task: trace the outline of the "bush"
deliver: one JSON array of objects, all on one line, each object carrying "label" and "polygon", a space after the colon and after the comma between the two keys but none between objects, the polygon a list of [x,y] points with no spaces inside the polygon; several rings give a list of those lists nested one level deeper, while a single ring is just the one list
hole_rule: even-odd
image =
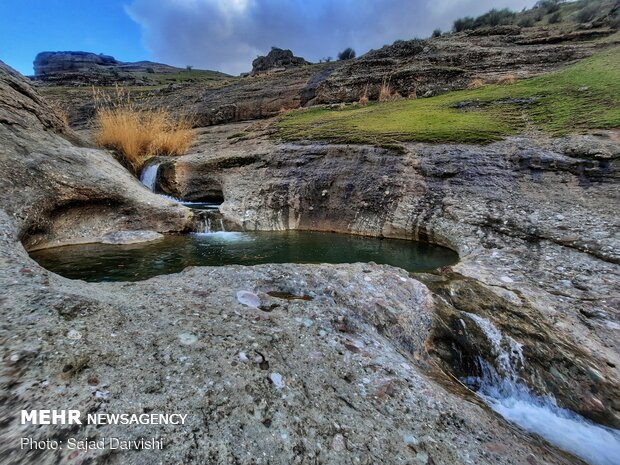
[{"label": "bush", "polygon": [[548,23],[551,24],[556,24],[560,22],[562,18],[561,12],[559,11],[557,11],[551,15],[548,20]]},{"label": "bush", "polygon": [[453,26],[453,32],[459,32],[475,29],[487,26],[494,26],[510,24],[515,20],[516,13],[506,8],[501,10],[493,9],[482,15],[475,18],[469,17],[460,18],[454,21]]},{"label": "bush", "polygon": [[338,59],[341,60],[347,60],[355,58],[356,54],[356,52],[350,47],[349,47],[344,50],[338,54]]},{"label": "bush", "polygon": [[476,18],[474,22],[474,27],[493,26],[503,25],[510,24],[516,16],[516,13],[506,8],[501,10],[493,9],[486,13]]},{"label": "bush", "polygon": [[467,30],[473,29],[474,27],[474,18],[470,17],[463,17],[465,18],[460,18],[454,21],[453,26],[453,31],[456,32],[461,32]]},{"label": "bush", "polygon": [[122,91],[117,91],[118,100],[114,103],[109,99],[94,96],[97,104],[95,142],[101,146],[116,150],[123,158],[127,165],[137,172],[141,169],[145,161],[156,155],[180,155],[186,153],[195,138],[189,120],[185,119],[174,120],[165,109],[141,111],[134,108],[128,96],[126,98]]},{"label": "bush", "polygon": [[577,18],[580,23],[586,23],[592,20],[596,16],[598,9],[596,5],[588,5],[583,8],[577,12]]},{"label": "bush", "polygon": [[439,37],[443,34],[442,33],[441,29],[435,29],[432,34],[432,37]]},{"label": "bush", "polygon": [[521,27],[530,27],[534,26],[534,19],[530,17],[524,17],[520,19],[517,24]]},{"label": "bush", "polygon": [[557,12],[559,9],[561,3],[564,3],[564,0],[540,0],[535,4],[535,8],[543,9],[547,14]]}]

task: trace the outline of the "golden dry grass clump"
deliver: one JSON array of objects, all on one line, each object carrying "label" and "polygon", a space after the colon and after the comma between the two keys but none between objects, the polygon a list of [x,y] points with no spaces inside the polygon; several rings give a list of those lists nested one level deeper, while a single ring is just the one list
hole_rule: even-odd
[{"label": "golden dry grass clump", "polygon": [[485,84],[484,80],[483,80],[479,78],[475,78],[468,84],[467,88],[470,89],[476,89],[481,87]]},{"label": "golden dry grass clump", "polygon": [[516,76],[512,74],[508,74],[508,75],[501,76],[497,81],[498,86],[499,85],[509,85],[513,84],[517,82],[517,80]]},{"label": "golden dry grass clump", "polygon": [[104,147],[116,150],[123,156],[125,160],[137,173],[147,159],[157,155],[182,155],[187,151],[193,142],[195,137],[190,122],[187,118],[173,119],[167,110],[163,109],[147,110],[139,110],[133,106],[129,96],[121,90],[117,89],[115,100],[95,93],[95,98],[97,110],[95,139],[96,143]]}]

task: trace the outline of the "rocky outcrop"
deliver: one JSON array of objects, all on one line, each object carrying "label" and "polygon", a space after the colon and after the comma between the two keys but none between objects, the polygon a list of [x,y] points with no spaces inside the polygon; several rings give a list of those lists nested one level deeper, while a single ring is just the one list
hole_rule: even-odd
[{"label": "rocky outcrop", "polygon": [[[614,206],[620,198],[618,157],[620,153],[618,132],[551,140],[540,136],[521,136],[487,146],[408,144],[404,153],[362,146],[274,144],[266,140],[227,140],[223,128],[203,138],[209,141],[205,151],[163,163],[161,186],[174,195],[196,200],[211,188],[221,189],[224,202],[220,210],[227,218],[247,230],[310,229],[409,239],[424,239],[457,249],[462,259],[454,268],[459,276],[431,285],[452,310],[443,312],[441,327],[458,331],[459,311],[478,312],[523,345],[531,370],[532,385],[540,391],[552,392],[563,404],[595,420],[619,426],[619,348],[616,336],[620,321],[616,303],[620,297],[613,284],[620,278],[620,259]],[[433,338],[438,346],[455,342],[442,331]],[[449,368],[451,355],[439,346]]]},{"label": "rocky outcrop", "polygon": [[292,50],[285,50],[275,47],[274,46],[266,56],[258,56],[252,63],[252,74],[257,74],[276,71],[281,71],[285,69],[308,65],[311,64],[301,57],[294,56]]},{"label": "rocky outcrop", "polygon": [[145,61],[132,63],[118,61],[113,56],[80,51],[62,51],[58,52],[41,52],[35,58],[34,62],[35,80],[48,84],[63,85],[111,85],[115,84],[134,85],[139,81],[134,73],[177,72],[181,69],[167,65]]},{"label": "rocky outcrop", "polygon": [[108,67],[120,64],[114,57],[107,55],[76,51],[67,51],[63,52],[41,52],[35,57],[34,64],[35,77],[42,79],[51,79],[55,75],[67,72],[95,72],[103,67]]}]

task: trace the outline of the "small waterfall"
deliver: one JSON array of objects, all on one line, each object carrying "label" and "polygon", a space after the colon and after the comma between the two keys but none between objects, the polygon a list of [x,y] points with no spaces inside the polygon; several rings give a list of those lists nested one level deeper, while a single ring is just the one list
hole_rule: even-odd
[{"label": "small waterfall", "polygon": [[477,395],[494,410],[508,420],[531,432],[537,433],[558,447],[572,453],[592,465],[617,465],[620,454],[620,430],[611,429],[594,423],[567,409],[559,407],[553,395],[541,396],[533,393],[519,376],[519,372],[525,365],[523,354],[523,345],[503,334],[491,321],[474,314],[462,312],[463,316],[473,322],[491,344],[493,363],[481,356],[477,360],[480,375],[461,379],[464,383],[476,390]]},{"label": "small waterfall", "polygon": [[198,225],[196,233],[204,234],[208,234],[212,233],[211,222],[210,218],[206,217],[208,218],[203,218],[201,222]]},{"label": "small waterfall", "polygon": [[200,213],[195,224],[195,230],[194,234],[204,235],[207,234],[219,234],[226,233],[226,230],[223,218],[219,211],[207,210],[200,211]]},{"label": "small waterfall", "polygon": [[140,181],[150,190],[154,192],[156,187],[158,171],[159,171],[159,163],[152,163],[144,167],[140,175]]},{"label": "small waterfall", "polygon": [[524,367],[525,363],[523,353],[523,345],[519,343],[509,336],[504,336],[500,330],[490,321],[475,314],[466,312],[462,312],[464,316],[473,321],[480,330],[485,336],[491,345],[492,350],[492,354],[495,358],[495,366],[489,363],[480,356],[478,361],[482,372],[484,373],[486,367],[491,368],[500,375],[514,382],[519,381],[519,371]]}]

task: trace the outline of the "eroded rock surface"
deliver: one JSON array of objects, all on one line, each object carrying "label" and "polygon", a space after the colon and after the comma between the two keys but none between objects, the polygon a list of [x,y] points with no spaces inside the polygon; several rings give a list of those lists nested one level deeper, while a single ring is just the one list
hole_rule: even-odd
[{"label": "eroded rock surface", "polygon": [[[552,392],[568,406],[588,417],[616,426],[620,424],[618,413],[619,316],[617,283],[620,277],[617,206],[620,195],[618,180],[618,155],[620,151],[617,132],[552,140],[539,135],[518,136],[489,146],[409,144],[405,154],[373,147],[302,144],[278,144],[262,139],[230,142],[222,128],[204,133],[204,151],[163,163],[161,186],[177,196],[192,199],[211,189],[220,189],[224,200],[220,210],[228,220],[247,230],[311,229],[410,239],[426,239],[456,249],[462,261],[452,268],[465,278],[433,283],[434,289],[454,307],[451,313],[455,319],[466,307],[496,321],[525,346],[541,390]],[[498,300],[487,312],[483,309],[492,298]],[[519,322],[539,321],[533,328]],[[551,367],[561,376],[549,377]]]}]

